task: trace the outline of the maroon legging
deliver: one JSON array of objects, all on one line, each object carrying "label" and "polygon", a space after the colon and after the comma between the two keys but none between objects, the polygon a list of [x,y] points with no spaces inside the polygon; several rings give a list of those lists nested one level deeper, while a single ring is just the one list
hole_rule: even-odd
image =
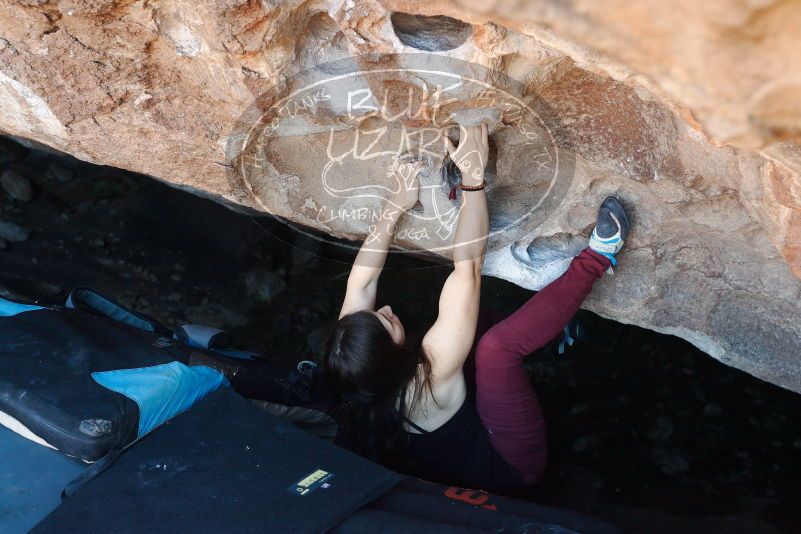
[{"label": "maroon legging", "polygon": [[482,422],[488,431],[493,448],[513,467],[518,470],[526,484],[536,482],[544,471],[547,455],[546,427],[542,411],[533,387],[522,363],[525,357],[555,338],[573,317],[592,288],[593,284],[611,264],[609,259],[589,249],[586,249],[573,259],[567,271],[557,279],[530,298],[522,307],[505,319],[491,327],[479,340],[476,350],[476,394],[477,408]]}]

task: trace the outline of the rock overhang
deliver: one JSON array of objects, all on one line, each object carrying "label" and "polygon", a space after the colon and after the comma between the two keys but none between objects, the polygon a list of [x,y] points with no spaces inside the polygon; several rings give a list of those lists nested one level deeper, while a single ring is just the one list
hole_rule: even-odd
[{"label": "rock overhang", "polygon": [[[714,100],[722,89],[701,70],[694,56],[667,57],[671,49],[642,43],[624,48],[625,38],[641,33],[642,28],[623,28],[600,13],[603,6],[546,2],[510,17],[505,1],[488,10],[465,2],[288,2],[277,6],[240,2],[226,4],[167,1],[156,4],[109,2],[88,6],[70,2],[1,6],[0,97],[5,111],[0,129],[36,140],[88,160],[135,170],[342,237],[363,237],[387,177],[390,153],[321,180],[333,127],[335,142],[390,125],[388,138],[413,129],[442,128],[473,113],[494,123],[495,170],[489,196],[495,227],[484,272],[536,290],[561,273],[590,230],[597,204],[608,194],[618,194],[632,210],[635,229],[615,275],[600,280],[585,307],[611,318],[681,336],[722,361],[784,387],[801,391],[801,283],[801,183],[790,74],[778,76],[748,98],[754,80],[742,79],[716,110]],[[508,93],[533,107],[551,141],[544,154],[562,157],[562,173],[538,173],[538,152],[516,128],[511,112],[476,91],[453,89],[453,100],[435,108],[452,123],[349,115],[346,103],[320,102],[282,128],[283,135],[253,143],[252,125],[262,122],[275,102],[301,89],[310,70],[328,78],[384,69],[354,85],[397,96],[388,109],[403,112],[401,95],[423,95],[423,86],[437,87],[430,74],[411,73],[425,60]],[[448,186],[433,155],[422,214],[405,220],[397,243],[411,250],[425,248],[447,256],[447,232],[437,234],[460,203],[448,198]],[[764,10],[733,18],[725,30],[711,28],[706,13],[687,12],[688,23],[726,63],[734,48],[748,45],[750,33],[781,30],[780,15],[794,21],[784,2],[773,2]],[[332,213],[366,212],[367,218],[319,216],[322,198],[335,198],[344,189],[363,186],[365,181],[376,189],[371,196],[346,199]],[[258,153],[260,173],[240,173],[249,149]],[[753,124],[731,111],[736,99],[755,110]],[[679,64],[671,77],[656,67]],[[764,41],[752,45],[757,55],[766,54]],[[600,25],[593,34],[586,30],[587,20]],[[655,34],[653,40],[671,42],[670,35]],[[782,54],[781,43],[774,40],[775,54]]]}]

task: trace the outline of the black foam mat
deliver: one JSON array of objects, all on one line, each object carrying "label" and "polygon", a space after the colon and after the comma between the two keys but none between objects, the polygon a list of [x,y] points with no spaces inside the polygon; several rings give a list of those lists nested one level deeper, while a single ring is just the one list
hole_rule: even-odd
[{"label": "black foam mat", "polygon": [[[332,527],[393,487],[402,477],[262,412],[230,389],[214,392],[191,410],[175,418],[124,452],[113,466],[64,502],[32,531],[37,533],[60,532],[322,532]],[[301,495],[295,484],[321,470],[334,476]]]}]

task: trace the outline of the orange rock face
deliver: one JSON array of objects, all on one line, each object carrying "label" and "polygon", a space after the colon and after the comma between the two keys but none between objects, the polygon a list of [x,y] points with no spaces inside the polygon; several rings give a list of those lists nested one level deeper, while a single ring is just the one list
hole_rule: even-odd
[{"label": "orange rock face", "polygon": [[585,306],[603,315],[686,338],[720,360],[790,389],[801,391],[801,58],[798,52],[801,4],[798,0],[711,1],[518,0],[202,1],[68,0],[63,2],[0,2],[0,130],[52,146],[86,160],[142,172],[230,203],[270,212],[298,225],[341,237],[363,237],[380,213],[380,200],[405,181],[396,163],[411,152],[427,161],[420,211],[406,216],[397,236],[397,245],[446,257],[461,199],[450,200],[450,175],[442,172],[441,134],[458,122],[489,122],[493,146],[489,192],[493,231],[485,272],[536,290],[558,275],[586,240],[597,205],[606,194],[618,194],[630,207],[636,226],[615,275],[601,280]]}]

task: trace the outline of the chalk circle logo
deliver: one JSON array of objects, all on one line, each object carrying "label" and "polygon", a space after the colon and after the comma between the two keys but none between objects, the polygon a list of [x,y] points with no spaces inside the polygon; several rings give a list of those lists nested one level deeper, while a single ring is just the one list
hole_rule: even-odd
[{"label": "chalk circle logo", "polygon": [[444,56],[425,54],[392,54],[356,57],[318,65],[274,86],[256,91],[253,105],[243,114],[228,140],[227,152],[233,189],[245,189],[255,204],[301,234],[357,250],[362,242],[347,243],[327,236],[363,236],[368,246],[379,222],[402,208],[393,201],[403,188],[419,187],[417,205],[402,217],[393,237],[394,254],[426,251],[448,256],[454,245],[454,234],[465,195],[459,190],[460,171],[444,150],[443,135],[458,142],[459,124],[489,124],[490,152],[485,176],[490,215],[490,243],[499,239],[513,240],[521,228],[536,228],[559,205],[573,178],[573,155],[556,144],[565,131],[552,109],[525,85],[497,71]]}]

